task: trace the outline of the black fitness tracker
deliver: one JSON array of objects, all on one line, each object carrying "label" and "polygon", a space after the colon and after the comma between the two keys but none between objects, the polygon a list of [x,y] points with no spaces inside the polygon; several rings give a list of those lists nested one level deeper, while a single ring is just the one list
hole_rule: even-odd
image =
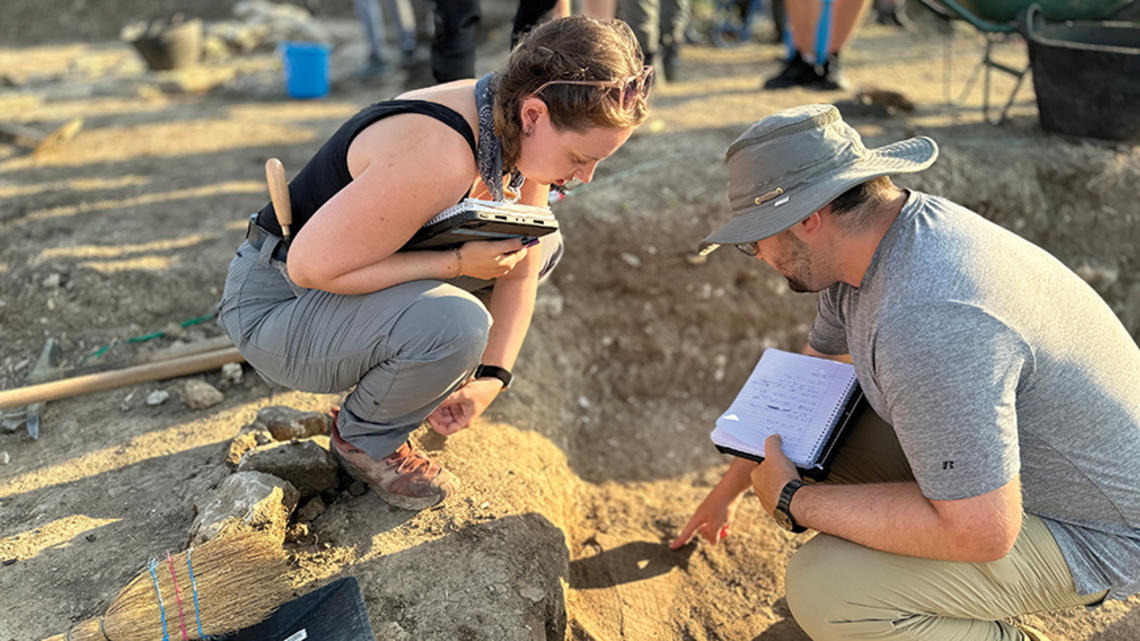
[{"label": "black fitness tracker", "polygon": [[513,376],[510,371],[505,368],[497,366],[480,364],[475,370],[474,375],[474,379],[487,378],[495,378],[502,382],[502,389],[508,389],[513,379]]}]

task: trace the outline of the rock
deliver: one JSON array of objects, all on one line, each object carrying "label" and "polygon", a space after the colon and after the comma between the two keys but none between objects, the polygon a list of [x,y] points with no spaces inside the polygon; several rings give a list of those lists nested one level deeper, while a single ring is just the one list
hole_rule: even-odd
[{"label": "rock", "polygon": [[259,423],[255,422],[242,428],[231,442],[225,462],[232,469],[236,469],[245,453],[254,448],[261,445],[266,445],[275,441],[271,433]]},{"label": "rock", "polygon": [[[401,625],[376,629],[376,639],[494,639],[498,641],[532,641],[536,639],[563,639],[566,631],[565,598],[561,583],[568,574],[568,554],[562,532],[542,516],[532,512],[483,523],[463,525],[455,535],[439,537],[427,528],[413,536],[426,538],[420,544],[400,549],[398,538],[378,534],[373,545],[394,544],[399,553],[385,554],[353,568],[363,586],[371,586],[369,605],[371,617],[388,622],[397,622]],[[479,603],[478,618],[456,610],[455,603]],[[442,568],[437,572],[425,568]]]},{"label": "rock", "polygon": [[535,314],[541,316],[558,317],[563,313],[565,305],[565,300],[563,294],[554,286],[549,282],[543,284],[538,290],[535,303]]},{"label": "rock", "polygon": [[254,27],[262,27],[265,31],[261,41],[276,42],[290,40],[314,42],[328,42],[330,38],[327,30],[313,20],[311,13],[302,7],[281,3],[269,2],[265,0],[243,0],[234,4],[234,15],[245,24]]},{"label": "rock", "polygon": [[305,503],[297,512],[297,520],[303,523],[313,521],[325,512],[327,508],[320,496],[314,496]]},{"label": "rock", "polygon": [[300,497],[296,488],[289,482],[271,475],[258,472],[238,472],[226,478],[214,491],[195,502],[196,516],[189,529],[189,539],[191,544],[197,545],[209,540],[221,530],[225,521],[232,518],[239,518],[255,528],[268,530],[278,541],[283,541],[287,522]]},{"label": "rock", "polygon": [[56,289],[60,287],[62,282],[62,278],[60,274],[56,273],[51,273],[42,282],[42,287],[46,289]]},{"label": "rock", "polygon": [[1109,288],[1119,280],[1119,271],[1116,267],[1098,265],[1088,262],[1084,262],[1075,269],[1074,271],[1093,288],[1099,291]]},{"label": "rock", "polygon": [[396,621],[386,621],[379,626],[376,630],[376,637],[377,641],[411,641],[411,637]]},{"label": "rock", "polygon": [[518,590],[519,594],[525,598],[529,599],[533,603],[537,603],[541,601],[545,598],[545,592],[541,589],[531,585],[523,584]]},{"label": "rock", "polygon": [[626,264],[632,267],[636,268],[640,268],[642,263],[640,258],[636,255],[628,252],[621,252],[620,257]]},{"label": "rock", "polygon": [[242,365],[239,363],[225,363],[221,369],[221,373],[223,380],[236,384],[241,381],[244,371]]},{"label": "rock", "polygon": [[10,463],[10,456],[7,451],[0,451],[0,465],[6,465]]},{"label": "rock", "polygon": [[269,430],[275,440],[281,441],[306,438],[317,435],[328,434],[331,423],[331,414],[316,412],[305,412],[285,406],[268,406],[259,411],[255,420]]},{"label": "rock", "polygon": [[155,406],[160,405],[169,399],[170,395],[166,390],[156,390],[148,395],[145,402],[149,406]]},{"label": "rock", "polygon": [[190,379],[184,383],[179,391],[182,401],[189,407],[193,409],[204,409],[220,403],[225,399],[224,394],[208,383],[200,379]]},{"label": "rock", "polygon": [[162,330],[163,336],[172,340],[178,340],[184,337],[186,333],[186,329],[179,323],[175,322],[170,322],[165,325]]},{"label": "rock", "polygon": [[237,69],[220,67],[190,67],[186,68],[163,72],[158,83],[158,87],[162,92],[173,95],[186,94],[199,94],[208,92],[233,80],[237,74]]},{"label": "rock", "polygon": [[0,431],[8,433],[14,433],[24,428],[26,424],[26,420],[24,416],[20,416],[17,418],[13,418],[5,417],[0,420]]},{"label": "rock", "polygon": [[238,472],[255,471],[274,475],[289,482],[306,498],[335,487],[338,481],[339,466],[326,449],[312,440],[306,439],[259,446],[249,450],[242,456],[237,468]]}]

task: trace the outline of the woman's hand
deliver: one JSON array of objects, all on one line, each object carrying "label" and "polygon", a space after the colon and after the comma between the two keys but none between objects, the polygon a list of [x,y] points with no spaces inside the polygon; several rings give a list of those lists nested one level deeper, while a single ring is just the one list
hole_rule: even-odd
[{"label": "woman's hand", "polygon": [[[502,389],[502,383],[497,379],[471,379],[452,394],[428,416],[427,420],[432,429],[443,435],[450,435],[468,427],[474,419],[481,415]],[[485,244],[484,240],[478,244]]]},{"label": "woman's hand", "polygon": [[458,275],[464,275],[486,280],[492,280],[506,275],[527,256],[527,251],[521,239],[512,238],[503,240],[489,241],[474,241],[465,243],[456,250],[459,266]]}]

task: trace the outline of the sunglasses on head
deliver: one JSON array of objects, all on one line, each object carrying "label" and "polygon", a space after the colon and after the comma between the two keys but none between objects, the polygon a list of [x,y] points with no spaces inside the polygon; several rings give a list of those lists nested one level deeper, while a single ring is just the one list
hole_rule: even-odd
[{"label": "sunglasses on head", "polygon": [[555,80],[549,81],[540,86],[533,94],[539,94],[548,87],[554,85],[576,85],[591,86],[619,91],[620,103],[623,110],[629,110],[634,106],[639,98],[647,99],[655,74],[654,69],[651,65],[647,65],[637,74],[621,80],[608,81],[598,80]]}]

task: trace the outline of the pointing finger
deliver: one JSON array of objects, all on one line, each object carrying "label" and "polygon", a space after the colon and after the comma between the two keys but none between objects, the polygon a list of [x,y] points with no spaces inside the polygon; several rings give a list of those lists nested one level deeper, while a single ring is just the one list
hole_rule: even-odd
[{"label": "pointing finger", "polygon": [[669,544],[670,549],[677,549],[688,543],[696,530],[702,523],[692,518],[682,531],[673,542]]}]

